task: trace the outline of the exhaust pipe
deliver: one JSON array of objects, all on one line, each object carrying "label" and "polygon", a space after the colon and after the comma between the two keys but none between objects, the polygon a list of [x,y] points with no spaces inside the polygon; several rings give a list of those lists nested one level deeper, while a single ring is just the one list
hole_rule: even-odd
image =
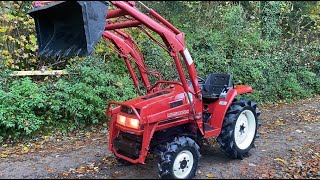
[{"label": "exhaust pipe", "polygon": [[38,55],[41,57],[60,57],[83,56],[91,54],[105,29],[106,23],[106,17],[109,3],[101,1],[57,1],[40,7],[36,7],[26,12],[35,20],[36,31],[38,46]]}]

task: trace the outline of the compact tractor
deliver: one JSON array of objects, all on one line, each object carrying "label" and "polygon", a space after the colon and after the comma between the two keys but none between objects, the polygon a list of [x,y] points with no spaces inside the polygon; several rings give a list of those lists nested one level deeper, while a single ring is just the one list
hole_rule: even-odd
[{"label": "compact tractor", "polygon": [[[254,145],[259,125],[257,103],[244,99],[237,99],[235,96],[254,92],[251,86],[233,82],[231,74],[217,73],[212,73],[203,78],[197,76],[195,63],[185,44],[185,34],[152,9],[140,2],[130,1],[34,1],[32,9],[27,13],[34,18],[35,22],[40,57],[65,57],[90,55],[101,37],[112,47],[125,62],[136,89],[140,90],[139,81],[143,83],[146,92],[139,97],[123,102],[117,102],[111,101],[107,106],[106,115],[110,117],[110,127],[108,149],[112,151],[116,157],[126,162],[144,164],[148,153],[154,153],[159,155],[158,172],[160,178],[170,178],[185,179],[194,177],[198,166],[201,144],[204,139],[214,137],[220,144],[223,151],[231,157],[241,159],[248,155],[249,151]],[[179,81],[164,80],[159,72],[149,70],[146,66],[141,51],[128,32],[122,29],[135,28],[146,34],[153,41],[165,50],[174,61],[179,77]],[[150,83],[149,75],[153,75],[158,77],[154,84]],[[150,31],[158,35],[162,41],[157,40]]]}]

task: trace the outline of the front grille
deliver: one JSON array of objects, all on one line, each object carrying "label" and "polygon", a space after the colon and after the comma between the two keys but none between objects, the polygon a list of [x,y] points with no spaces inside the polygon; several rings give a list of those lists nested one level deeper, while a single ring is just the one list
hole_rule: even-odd
[{"label": "front grille", "polygon": [[114,139],[113,144],[113,145],[118,153],[130,158],[135,159],[139,158],[140,152],[142,141],[142,136],[138,136],[127,133],[121,133],[118,137]]}]

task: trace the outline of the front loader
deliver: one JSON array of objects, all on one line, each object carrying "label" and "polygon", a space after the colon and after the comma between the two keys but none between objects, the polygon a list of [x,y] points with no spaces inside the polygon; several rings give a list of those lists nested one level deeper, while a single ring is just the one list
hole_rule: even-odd
[{"label": "front loader", "polygon": [[[108,149],[112,151],[116,157],[128,162],[144,164],[148,153],[155,153],[159,155],[158,172],[160,178],[170,178],[183,179],[194,178],[197,169],[202,139],[214,137],[220,144],[223,151],[232,158],[242,158],[247,156],[255,141],[259,124],[258,119],[259,113],[255,102],[244,99],[236,99],[237,95],[254,92],[251,86],[231,82],[232,78],[230,74],[218,73],[212,73],[203,78],[197,76],[195,64],[185,44],[184,33],[179,30],[153,10],[140,2],[130,1],[33,1],[34,6],[28,13],[35,21],[39,50],[39,56],[48,57],[66,57],[91,55],[97,42],[101,37],[112,42],[114,50],[124,59],[131,77],[135,85],[139,91],[139,80],[143,82],[146,93],[136,98],[123,102],[109,102],[107,106],[106,115],[110,117],[110,121]],[[159,72],[147,70],[142,54],[130,35],[120,29],[135,28],[144,33],[167,52],[174,62],[179,76],[179,81],[173,81],[163,80]],[[149,75],[155,75],[159,78],[154,84],[150,84]],[[149,31],[158,34],[163,42],[157,41]],[[139,75],[135,74],[132,64],[136,65]],[[144,8],[145,13],[137,7],[136,2]],[[183,71],[183,63],[187,70]]]}]

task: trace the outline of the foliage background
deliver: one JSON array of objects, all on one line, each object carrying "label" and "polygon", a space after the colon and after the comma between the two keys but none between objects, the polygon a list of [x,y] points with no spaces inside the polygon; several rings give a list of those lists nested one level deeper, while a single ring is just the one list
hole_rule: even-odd
[{"label": "foliage background", "polygon": [[[154,9],[186,34],[186,43],[191,54],[196,63],[198,75],[205,77],[208,73],[215,72],[231,73],[234,79],[254,87],[255,93],[248,97],[260,103],[267,103],[285,100],[290,101],[297,99],[309,97],[320,93],[320,44],[319,40],[320,26],[320,1],[314,1],[166,1],[145,1],[146,5]],[[36,56],[37,46],[33,19],[25,13],[31,6],[31,1],[0,1],[0,54],[1,58],[0,65],[1,70],[0,81],[0,141],[8,141],[39,134],[51,133],[58,131],[67,132],[109,122],[105,116],[106,104],[111,100],[122,101],[137,96],[136,92],[127,72],[124,62],[101,41],[97,46],[94,55],[86,58],[75,58],[49,62]],[[152,69],[160,70],[166,79],[173,79],[177,76],[173,61],[169,59],[167,54],[150,41],[147,37],[131,30],[134,40],[139,43],[147,65]],[[56,77],[13,77],[9,76],[11,70],[39,70],[45,65],[50,69],[67,69],[70,74],[66,76]]]}]

